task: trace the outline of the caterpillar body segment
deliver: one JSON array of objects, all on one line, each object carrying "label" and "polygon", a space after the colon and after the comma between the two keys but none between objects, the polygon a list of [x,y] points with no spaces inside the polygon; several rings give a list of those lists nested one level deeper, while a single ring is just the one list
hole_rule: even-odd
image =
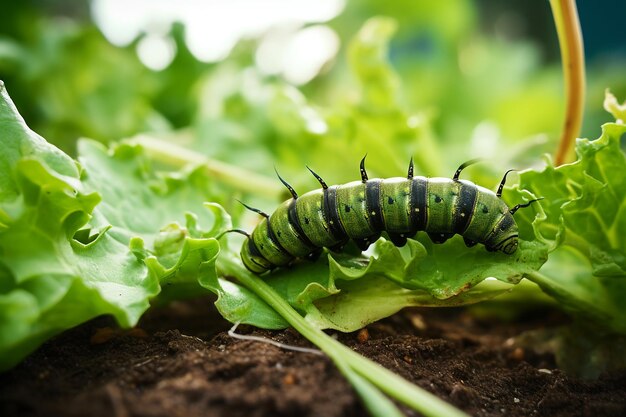
[{"label": "caterpillar body segment", "polygon": [[531,204],[519,205],[511,209],[500,199],[501,190],[506,178],[506,174],[501,183],[497,194],[470,181],[457,179],[461,170],[470,164],[463,164],[452,178],[429,178],[413,175],[413,163],[409,168],[409,174],[406,178],[368,179],[363,160],[361,166],[361,180],[341,185],[327,186],[321,178],[311,170],[323,187],[300,196],[281,178],[292,194],[292,198],[284,202],[268,217],[263,218],[243,245],[241,251],[242,261],[249,270],[259,274],[290,263],[296,258],[315,257],[323,247],[338,250],[352,239],[361,250],[365,250],[385,232],[396,246],[402,246],[419,231],[425,231],[434,243],[443,243],[455,234],[463,235],[466,245],[484,244],[488,251],[500,251],[510,255],[516,251],[518,244],[518,228],[513,216],[514,211]]}]

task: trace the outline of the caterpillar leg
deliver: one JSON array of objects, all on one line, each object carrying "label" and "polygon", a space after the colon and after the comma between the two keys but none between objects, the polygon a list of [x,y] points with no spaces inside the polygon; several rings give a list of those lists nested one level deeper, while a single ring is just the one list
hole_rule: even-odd
[{"label": "caterpillar leg", "polygon": [[436,244],[440,244],[444,243],[454,235],[453,233],[443,233],[429,232],[427,233],[432,242]]},{"label": "caterpillar leg", "polygon": [[359,239],[353,239],[353,240],[358,248],[362,251],[364,251],[368,249],[371,244],[380,238],[380,234],[376,234],[378,235],[375,235]]},{"label": "caterpillar leg", "polygon": [[305,258],[310,261],[313,262],[319,259],[323,251],[323,249],[321,248],[315,250],[306,256]]},{"label": "caterpillar leg", "polygon": [[334,252],[342,252],[348,242],[347,240],[345,241],[339,242],[339,243],[331,247],[328,249]]},{"label": "caterpillar leg", "polygon": [[406,246],[407,238],[406,234],[402,233],[398,233],[388,232],[387,234],[394,245],[398,247],[403,247],[405,244]]},{"label": "caterpillar leg", "polygon": [[465,243],[467,247],[472,247],[476,245],[477,243],[476,241],[468,239],[464,237],[464,243]]}]

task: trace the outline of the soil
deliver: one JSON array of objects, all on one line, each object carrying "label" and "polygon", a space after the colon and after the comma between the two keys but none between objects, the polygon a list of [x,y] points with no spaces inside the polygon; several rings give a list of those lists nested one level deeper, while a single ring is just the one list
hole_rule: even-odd
[{"label": "soil", "polygon": [[[0,375],[0,416],[113,416],[120,417],[143,416],[325,416],[367,416],[366,411],[350,386],[326,356],[284,350],[268,344],[231,338],[225,331],[231,326],[221,318],[207,299],[176,303],[149,313],[135,330],[118,330],[109,317],[101,317],[68,331],[49,341],[13,370]],[[516,347],[511,338],[523,332],[558,322],[542,314],[513,323],[479,320],[463,309],[417,309],[405,311],[374,324],[359,332],[336,335],[343,343],[471,414],[478,416],[626,416],[626,372],[604,375],[599,380],[587,381],[568,376],[555,368],[554,358]],[[272,332],[241,325],[237,333],[255,335],[298,346],[311,346],[292,329]],[[418,415],[413,411],[402,408],[407,415]]]}]

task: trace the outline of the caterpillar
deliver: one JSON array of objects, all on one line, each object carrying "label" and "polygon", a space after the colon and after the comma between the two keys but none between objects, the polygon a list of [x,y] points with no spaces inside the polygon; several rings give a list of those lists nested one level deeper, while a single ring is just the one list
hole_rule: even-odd
[{"label": "caterpillar", "polygon": [[496,193],[466,180],[459,179],[462,170],[479,160],[466,161],[456,171],[452,178],[414,176],[414,164],[411,158],[406,178],[369,179],[365,167],[365,156],[360,163],[361,180],[341,185],[328,186],[320,176],[306,166],[322,187],[299,196],[293,188],[276,172],[279,179],[291,193],[292,198],[282,203],[271,215],[242,203],[248,209],[264,217],[251,234],[238,229],[230,230],[248,236],[241,249],[241,258],[245,266],[254,273],[259,274],[290,263],[297,258],[316,259],[324,247],[337,252],[351,239],[360,250],[365,250],[385,232],[394,245],[402,246],[419,231],[425,231],[434,243],[443,243],[455,234],[462,235],[468,248],[481,242],[488,251],[499,251],[511,255],[518,248],[518,228],[513,216],[516,211],[540,199],[509,208],[500,197],[510,170],[505,173]]}]

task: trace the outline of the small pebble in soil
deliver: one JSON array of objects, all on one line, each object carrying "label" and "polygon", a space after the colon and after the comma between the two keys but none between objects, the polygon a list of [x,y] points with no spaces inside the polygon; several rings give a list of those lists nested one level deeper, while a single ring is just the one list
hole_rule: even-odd
[{"label": "small pebble in soil", "polygon": [[520,361],[524,359],[525,355],[524,349],[520,347],[516,347],[510,354],[510,358],[515,360]]},{"label": "small pebble in soil", "polygon": [[145,339],[149,337],[148,333],[144,330],[143,329],[138,327],[135,327],[130,329],[126,332],[129,336],[141,339]]},{"label": "small pebble in soil", "polygon": [[106,343],[107,342],[116,336],[117,332],[113,328],[109,327],[102,328],[97,328],[95,332],[90,339],[90,343],[94,345]]},{"label": "small pebble in soil", "polygon": [[283,383],[286,385],[291,385],[295,384],[295,377],[293,374],[289,373],[283,377]]},{"label": "small pebble in soil", "polygon": [[358,332],[357,337],[357,339],[359,343],[364,343],[370,339],[370,337],[369,332],[367,328],[363,328]]},{"label": "small pebble in soil", "polygon": [[422,315],[420,314],[411,314],[409,317],[412,326],[421,331],[426,330],[427,326]]},{"label": "small pebble in soil", "polygon": [[453,385],[452,389],[449,394],[452,399],[456,402],[469,403],[475,400],[478,396],[477,392],[473,389],[462,384],[457,383]]}]

